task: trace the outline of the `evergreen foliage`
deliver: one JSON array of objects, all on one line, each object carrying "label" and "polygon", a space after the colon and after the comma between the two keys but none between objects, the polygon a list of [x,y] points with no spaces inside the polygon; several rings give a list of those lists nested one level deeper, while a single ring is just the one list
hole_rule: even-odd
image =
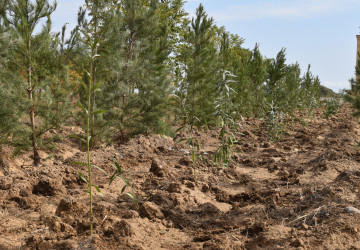
[{"label": "evergreen foliage", "polygon": [[[119,10],[116,14],[113,28],[109,37],[109,44],[113,45],[110,49],[112,56],[108,63],[111,77],[107,81],[104,100],[104,104],[110,111],[108,118],[114,121],[114,126],[123,134],[156,133],[165,133],[169,132],[169,126],[166,122],[166,107],[168,103],[168,96],[171,92],[170,85],[171,81],[169,65],[169,56],[171,52],[171,43],[175,43],[175,34],[177,27],[174,21],[177,17],[180,1],[158,1],[124,0],[119,2]],[[173,21],[169,24],[160,18],[165,15]],[[173,16],[163,11],[172,9]]]},{"label": "evergreen foliage", "polygon": [[[51,94],[51,77],[52,61],[53,39],[50,33],[51,27],[51,23],[50,16],[56,8],[56,2],[52,5],[46,0],[36,0],[35,2],[24,0],[17,0],[19,1],[9,0],[3,13],[4,23],[6,27],[6,33],[11,34],[15,44],[12,50],[8,54],[9,63],[12,71],[18,73],[22,80],[18,86],[12,86],[22,93],[19,99],[23,112],[28,113],[31,133],[31,143],[33,150],[33,156],[34,164],[37,165],[40,161],[38,150],[42,143],[40,136],[52,127],[49,123],[48,116],[52,110],[48,103],[53,101]],[[38,34],[35,30],[43,18],[46,18],[46,22]]]},{"label": "evergreen foliage", "polygon": [[[71,33],[69,40],[65,42],[65,25],[61,33],[51,33],[51,16],[57,4],[51,4],[46,0],[10,0],[0,2],[0,71],[1,143],[11,143],[19,148],[33,147],[34,163],[40,162],[38,150],[50,141],[48,131],[61,128],[71,115],[83,126],[82,139],[86,139],[87,123],[88,118],[92,146],[98,145],[106,139],[108,143],[115,137],[123,139],[133,135],[154,133],[171,134],[171,125],[177,125],[202,128],[221,127],[226,133],[237,126],[243,117],[265,118],[269,133],[274,130],[274,139],[278,138],[287,118],[292,116],[299,110],[305,110],[309,113],[319,104],[320,82],[309,70],[302,74],[298,63],[287,65],[285,49],[280,50],[276,58],[264,58],[257,43],[252,51],[242,47],[244,39],[214,24],[213,18],[209,17],[200,3],[195,16],[191,20],[183,8],[184,0],[84,0],[84,6],[79,10],[78,25]],[[359,89],[355,80],[347,96],[356,105]],[[236,81],[224,79],[221,72],[230,72]],[[71,103],[80,101],[80,108],[70,108]]]},{"label": "evergreen foliage", "polygon": [[258,44],[256,44],[254,49],[250,58],[247,62],[247,67],[245,71],[246,77],[249,81],[247,85],[243,91],[245,92],[249,92],[247,98],[246,97],[247,103],[247,107],[248,111],[247,115],[263,116],[264,112],[263,108],[265,104],[265,86],[264,84],[267,78],[268,72],[268,64],[261,54],[259,48]]},{"label": "evergreen foliage", "polygon": [[[9,60],[7,56],[13,48],[14,43],[12,41],[10,34],[1,32],[0,35],[0,145],[6,143],[12,143],[17,144],[21,143],[21,133],[29,135],[29,131],[25,124],[21,123],[19,117],[21,117],[20,106],[18,100],[21,96],[14,86],[21,84],[21,80],[19,76],[9,68]],[[0,24],[0,29],[2,27]]]},{"label": "evergreen foliage", "polygon": [[183,99],[185,99],[186,106],[188,109],[190,123],[198,127],[214,125],[215,121],[214,116],[215,112],[213,104],[215,100],[215,89],[216,83],[215,74],[218,69],[217,61],[215,60],[217,53],[214,40],[214,20],[208,17],[201,3],[196,12],[196,17],[193,18],[190,25],[185,32],[183,37],[185,44],[182,51],[183,55],[180,56],[182,65],[184,78],[182,79],[179,96]]}]

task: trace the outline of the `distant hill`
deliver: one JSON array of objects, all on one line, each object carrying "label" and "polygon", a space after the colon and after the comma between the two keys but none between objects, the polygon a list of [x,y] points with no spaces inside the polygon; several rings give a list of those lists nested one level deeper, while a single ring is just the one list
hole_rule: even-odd
[{"label": "distant hill", "polygon": [[322,85],[320,85],[321,97],[333,97],[335,96],[335,92],[332,90]]}]

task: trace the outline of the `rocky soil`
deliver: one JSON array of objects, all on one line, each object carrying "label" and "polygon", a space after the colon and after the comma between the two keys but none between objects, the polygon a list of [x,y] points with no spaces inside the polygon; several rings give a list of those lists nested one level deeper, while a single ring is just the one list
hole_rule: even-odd
[{"label": "rocky soil", "polygon": [[[212,163],[213,155],[219,144],[218,131],[196,132],[201,151],[195,180],[189,150],[184,143],[175,143],[172,138],[158,135],[139,136],[122,145],[101,147],[92,151],[93,163],[105,170],[106,174],[94,168],[94,181],[102,191],[103,196],[96,194],[94,199],[95,235],[89,238],[88,199],[86,184],[79,176],[78,171],[86,172],[86,167],[74,165],[73,161],[85,161],[86,154],[68,135],[77,132],[79,128],[67,127],[59,134],[61,139],[55,143],[55,150],[41,153],[43,160],[40,166],[35,167],[31,164],[30,153],[11,158],[12,149],[3,147],[0,165],[0,244],[0,249],[244,249],[360,249],[360,178],[360,127],[356,119],[351,116],[352,110],[344,105],[339,113],[328,120],[322,118],[323,110],[316,110],[313,119],[302,118],[287,127],[283,138],[277,143],[268,143],[266,134],[259,121],[250,119],[244,121],[238,132],[240,141],[234,148],[242,152],[234,155],[232,163],[227,168],[215,167]],[[109,186],[109,179],[114,172],[111,163],[114,158],[121,165],[127,179],[132,173],[133,189],[139,199],[139,207],[128,195],[120,192],[125,184],[118,178]]]}]

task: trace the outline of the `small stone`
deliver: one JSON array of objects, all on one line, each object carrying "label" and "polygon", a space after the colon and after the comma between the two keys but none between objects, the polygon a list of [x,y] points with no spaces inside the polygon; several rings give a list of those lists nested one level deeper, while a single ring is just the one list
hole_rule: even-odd
[{"label": "small stone", "polygon": [[359,214],[360,212],[360,210],[356,208],[349,206],[350,207],[346,207],[345,210],[346,212],[350,213],[354,213]]},{"label": "small stone", "polygon": [[32,247],[36,248],[42,240],[43,239],[39,236],[37,235],[33,235],[31,236],[28,238],[27,238],[26,242],[26,246],[28,247]]},{"label": "small stone", "polygon": [[180,149],[181,152],[186,155],[190,155],[190,152],[184,149]]}]

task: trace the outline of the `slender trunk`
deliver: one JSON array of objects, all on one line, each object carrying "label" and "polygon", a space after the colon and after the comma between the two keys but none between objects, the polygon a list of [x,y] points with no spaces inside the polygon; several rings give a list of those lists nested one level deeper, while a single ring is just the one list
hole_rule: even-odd
[{"label": "slender trunk", "polygon": [[[90,104],[90,121],[90,133],[92,142],[92,146],[95,146],[96,142],[95,125],[95,115],[92,113],[95,111],[96,107],[96,93],[97,92],[93,91],[90,96],[91,100],[89,104]],[[92,86],[96,86],[97,76],[96,78],[97,71],[96,62],[96,58],[94,58],[92,64],[91,75],[92,73],[92,80],[89,87],[89,91],[91,91]],[[97,30],[98,21],[97,20],[97,16],[94,16],[94,33],[93,37],[96,38],[98,37]],[[98,44],[96,44],[94,49],[92,53],[93,56],[97,55],[98,48]]]},{"label": "slender trunk", "polygon": [[[91,119],[90,123],[91,123],[90,129],[90,133],[92,140],[92,146],[95,146],[96,141],[95,128],[95,115],[92,113],[95,111],[96,107],[95,100],[96,102],[96,92],[94,91],[90,94],[92,101],[91,99],[90,113]],[[96,78],[96,65],[94,61],[94,63],[92,72],[92,76],[93,78],[91,84],[90,88],[89,86],[89,91],[91,91],[92,86],[95,86],[96,84],[97,79]],[[98,53],[97,52],[97,49],[96,48],[94,54]]]},{"label": "slender trunk", "polygon": [[[192,78],[193,82],[192,97],[192,109],[191,120],[191,124],[194,125],[195,121],[194,117],[198,114],[196,112],[197,104],[196,97],[198,74],[198,63],[197,65],[198,59],[198,50],[196,47],[194,58],[194,70]],[[199,119],[201,119],[200,117]]]},{"label": "slender trunk", "polygon": [[[38,165],[39,164],[41,159],[38,150],[36,134],[35,110],[35,107],[33,94],[32,77],[31,57],[30,55],[27,72],[28,94],[31,105],[29,114],[30,116],[30,120],[32,133],[31,140],[32,140],[33,154],[34,165]],[[31,46],[31,42],[29,39],[28,43],[28,47],[27,47],[29,54],[30,52]]]},{"label": "slender trunk", "polygon": [[[93,234],[93,204],[92,199],[93,201],[92,184],[92,171],[90,152],[90,142],[91,136],[90,138],[91,133],[90,126],[91,119],[91,115],[89,112],[87,115],[87,127],[86,131],[87,151],[87,156],[88,176],[88,187],[90,198],[90,236],[94,235]],[[91,106],[91,99],[92,95],[91,91],[92,83],[92,79],[90,79],[90,82],[88,90],[88,100],[87,106],[89,110]],[[93,67],[93,65],[90,66]]]},{"label": "slender trunk", "polygon": [[[127,55],[127,61],[125,70],[127,78],[128,76],[129,68],[130,68],[129,64],[132,59],[133,55],[133,48],[136,40],[135,33],[134,31],[131,31],[129,45],[129,49]],[[125,82],[125,85],[128,86],[129,90],[128,96],[129,95],[130,97],[133,92],[133,90],[132,86],[129,86],[130,84],[128,77]],[[123,96],[123,103],[125,103],[125,96]]]},{"label": "slender trunk", "polygon": [[35,114],[35,106],[33,103],[33,90],[31,89],[28,90],[29,98],[31,103],[30,116],[30,120],[32,132],[32,138],[33,155],[34,165],[38,165],[39,164],[41,159],[38,152],[37,141],[36,137],[36,133]]},{"label": "slender trunk", "polygon": [[[127,94],[123,93],[122,98],[122,105],[125,106],[126,102],[126,97],[128,96],[132,96],[133,92],[133,89],[131,85],[130,87],[129,75],[129,71],[130,67],[129,64],[132,59],[133,55],[133,49],[135,42],[136,38],[135,36],[135,32],[132,30],[130,34],[130,38],[127,56],[127,59],[125,69],[125,75],[126,77],[125,82],[125,86],[129,87],[128,88],[128,92],[126,93]],[[124,122],[125,117],[123,116],[121,116],[120,121],[121,126]],[[123,136],[120,137],[126,137],[124,136],[123,135],[125,134],[124,129],[120,129],[120,134]]]}]

